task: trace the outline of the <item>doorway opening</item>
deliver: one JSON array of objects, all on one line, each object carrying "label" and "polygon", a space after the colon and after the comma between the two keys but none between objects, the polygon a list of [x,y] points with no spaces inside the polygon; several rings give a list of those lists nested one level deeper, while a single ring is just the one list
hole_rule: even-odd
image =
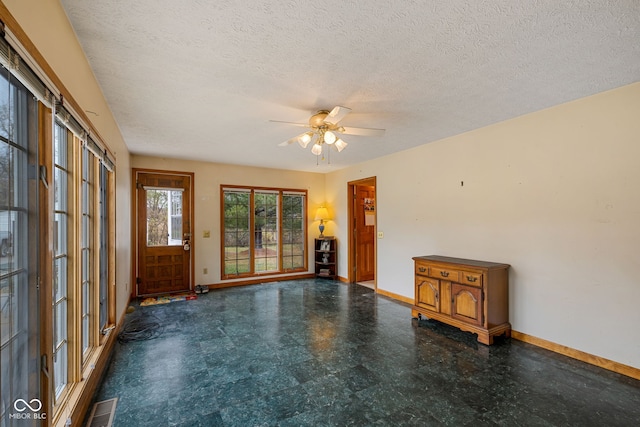
[{"label": "doorway opening", "polygon": [[376,176],[355,181],[348,182],[348,217],[349,225],[348,246],[348,279],[350,283],[356,283],[376,290],[377,252],[376,242],[377,218]]}]

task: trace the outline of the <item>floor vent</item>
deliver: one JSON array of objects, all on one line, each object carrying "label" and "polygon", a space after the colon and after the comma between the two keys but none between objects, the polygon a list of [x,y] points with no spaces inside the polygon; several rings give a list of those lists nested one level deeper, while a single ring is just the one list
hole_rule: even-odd
[{"label": "floor vent", "polygon": [[117,401],[117,398],[111,399],[95,403],[90,417],[87,423],[87,427],[111,427],[114,418]]}]

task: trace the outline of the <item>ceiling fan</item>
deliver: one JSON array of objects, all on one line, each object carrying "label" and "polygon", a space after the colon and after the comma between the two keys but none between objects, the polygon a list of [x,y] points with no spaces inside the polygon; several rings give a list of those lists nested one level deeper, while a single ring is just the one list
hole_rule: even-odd
[{"label": "ceiling fan", "polygon": [[325,110],[319,110],[309,118],[308,123],[299,123],[283,121],[271,120],[273,122],[289,124],[296,126],[311,128],[310,130],[292,138],[279,144],[279,146],[287,146],[296,142],[303,148],[307,147],[309,143],[313,142],[311,152],[318,156],[323,153],[323,146],[327,145],[340,152],[348,145],[338,134],[366,136],[380,136],[384,134],[385,130],[372,128],[350,127],[339,125],[340,121],[351,112],[351,109],[341,106],[336,106],[331,111]]}]

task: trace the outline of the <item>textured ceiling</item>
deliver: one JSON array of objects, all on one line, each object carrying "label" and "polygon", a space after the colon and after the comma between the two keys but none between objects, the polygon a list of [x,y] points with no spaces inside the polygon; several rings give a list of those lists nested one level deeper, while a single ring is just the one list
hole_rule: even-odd
[{"label": "textured ceiling", "polygon": [[[135,0],[61,0],[131,153],[276,168],[324,172],[399,151],[640,80],[640,1],[585,0],[489,1],[467,0],[382,1],[234,0]],[[318,109],[329,109],[338,104],[354,110],[341,124],[387,129],[383,137],[344,136],[350,146],[316,166],[316,157],[297,145],[279,148],[277,144],[299,134],[304,129],[268,120],[304,122]]]}]

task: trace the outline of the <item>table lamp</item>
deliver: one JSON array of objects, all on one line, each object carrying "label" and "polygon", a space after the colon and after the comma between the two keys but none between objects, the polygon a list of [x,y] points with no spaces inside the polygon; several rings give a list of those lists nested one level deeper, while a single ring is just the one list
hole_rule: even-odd
[{"label": "table lamp", "polygon": [[315,221],[320,221],[319,228],[320,234],[319,238],[324,238],[323,232],[325,228],[324,221],[328,220],[330,219],[327,208],[323,206],[317,209],[315,217]]}]

